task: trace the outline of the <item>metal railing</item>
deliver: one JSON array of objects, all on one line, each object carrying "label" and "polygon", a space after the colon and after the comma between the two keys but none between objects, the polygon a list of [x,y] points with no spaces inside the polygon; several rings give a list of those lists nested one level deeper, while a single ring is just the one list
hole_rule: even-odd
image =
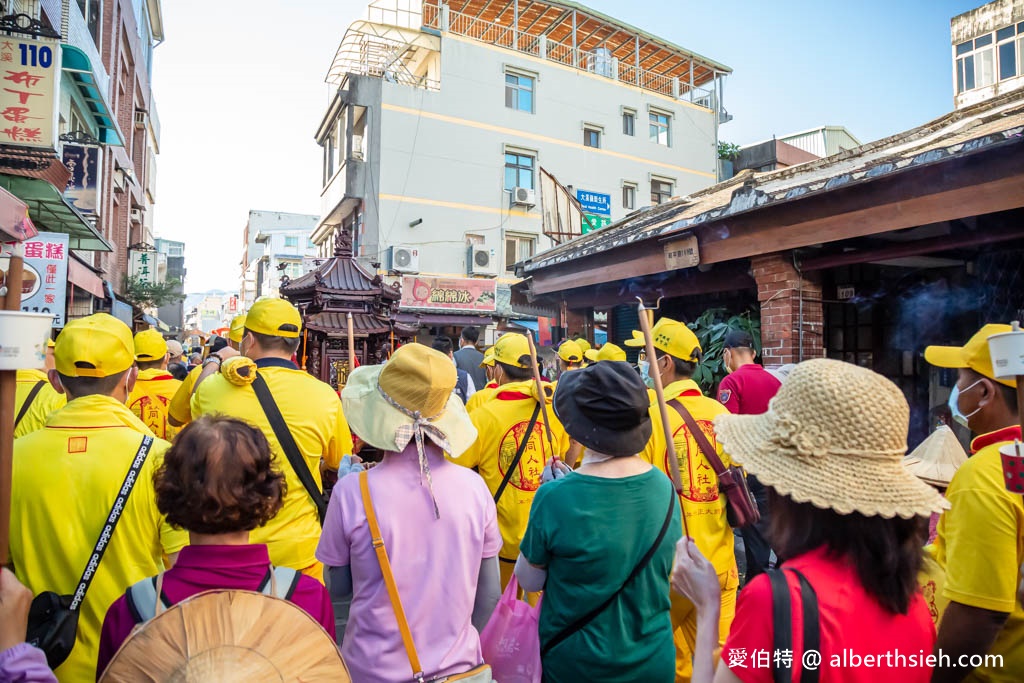
[{"label": "metal railing", "polygon": [[408,61],[411,55],[408,43],[350,29],[346,35],[336,55],[334,69],[339,72],[338,81],[345,73],[378,78],[390,82],[436,91],[440,89],[440,81],[412,73],[408,68]]}]

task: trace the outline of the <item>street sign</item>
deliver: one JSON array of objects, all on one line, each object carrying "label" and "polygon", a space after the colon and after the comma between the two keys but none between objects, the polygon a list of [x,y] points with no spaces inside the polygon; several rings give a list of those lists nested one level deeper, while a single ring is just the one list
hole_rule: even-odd
[{"label": "street sign", "polygon": [[610,225],[612,221],[610,216],[597,215],[588,213],[584,216],[590,219],[590,223],[594,226],[592,229],[585,219],[581,219],[581,228],[582,234],[587,234]]},{"label": "street sign", "polygon": [[611,216],[611,196],[607,194],[598,193],[580,189],[576,191],[577,199],[581,205],[584,213],[606,216]]},{"label": "street sign", "polygon": [[[67,281],[69,250],[69,235],[61,233],[47,233],[43,232],[24,242],[24,269],[21,306],[23,311],[38,313],[51,313],[54,317],[53,327],[63,328],[65,324]],[[0,282],[7,269],[7,257],[0,258]]]},{"label": "street sign", "polygon": [[691,235],[681,239],[666,243],[664,249],[666,268],[670,270],[694,267],[700,264],[698,241],[696,235]]}]

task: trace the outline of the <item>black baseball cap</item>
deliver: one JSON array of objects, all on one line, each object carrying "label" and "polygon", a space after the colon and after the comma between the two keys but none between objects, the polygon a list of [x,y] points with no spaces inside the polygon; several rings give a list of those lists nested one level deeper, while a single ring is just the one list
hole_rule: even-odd
[{"label": "black baseball cap", "polygon": [[754,343],[751,334],[745,331],[733,329],[729,331],[726,335],[723,343],[723,347],[728,349],[737,348],[754,348]]}]

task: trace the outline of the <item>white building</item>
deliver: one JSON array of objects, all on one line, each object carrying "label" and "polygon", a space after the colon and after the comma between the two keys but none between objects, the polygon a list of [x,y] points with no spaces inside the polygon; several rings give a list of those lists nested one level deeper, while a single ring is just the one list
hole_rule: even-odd
[{"label": "white building", "polygon": [[962,108],[1024,86],[1024,3],[1019,0],[997,0],[955,17],[951,21],[954,102],[957,109]]},{"label": "white building", "polygon": [[272,211],[250,210],[243,237],[242,276],[240,286],[240,309],[245,312],[260,296],[277,296],[282,277],[295,278],[313,269],[318,250],[311,240],[312,233],[319,221],[319,216]]},{"label": "white building", "polygon": [[366,18],[349,26],[327,77],[333,97],[315,138],[323,148],[322,218],[313,235],[323,257],[332,254],[334,233],[341,225],[353,231],[356,256],[367,266],[391,277],[412,272],[455,278],[498,278],[498,315],[506,308],[514,263],[554,245],[542,230],[539,171],[542,167],[580,196],[603,225],[637,209],[703,188],[716,182],[716,150],[723,78],[730,68],[574,2],[397,0],[379,0],[368,8]]}]

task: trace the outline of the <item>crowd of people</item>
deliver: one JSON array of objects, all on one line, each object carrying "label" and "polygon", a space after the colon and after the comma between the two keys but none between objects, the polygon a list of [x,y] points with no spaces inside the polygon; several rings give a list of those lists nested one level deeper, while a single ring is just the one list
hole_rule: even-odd
[{"label": "crowd of people", "polygon": [[[137,333],[106,313],[70,321],[49,348],[45,366],[18,372],[9,569],[0,573],[0,681],[160,680],[147,666],[171,667],[187,680],[220,680],[213,671],[261,680],[259,670],[287,680],[503,682],[485,662],[480,636],[506,588],[539,609],[539,651],[520,654],[541,661],[544,682],[795,681],[1019,682],[1024,679],[1024,612],[1016,596],[1024,557],[1024,499],[1005,487],[1001,449],[1021,439],[1015,382],[996,376],[986,341],[1011,327],[987,324],[962,347],[928,347],[925,360],[958,375],[948,404],[952,417],[976,434],[969,459],[929,467],[930,452],[906,460],[909,407],[899,387],[870,370],[831,359],[808,360],[777,374],[759,365],[752,335],[735,329],[726,336],[721,359],[728,373],[711,397],[694,378],[705,357],[696,334],[684,323],[662,316],[649,333],[593,348],[580,338],[557,347],[558,372],[541,375],[530,339],[510,331],[483,349],[476,329],[395,350],[384,364],[354,368],[339,393],[295,365],[303,319],[296,308],[283,299],[260,299],[193,365],[179,343],[150,330]],[[214,602],[224,591],[257,593],[269,607],[286,600],[308,639],[238,641],[287,622],[288,612],[247,612],[255,628],[230,628],[232,600]],[[729,466],[742,466],[760,519],[742,525],[720,479]],[[738,572],[736,535],[742,536],[745,573]],[[323,489],[328,471],[339,476],[328,498]],[[175,645],[166,615],[181,622]],[[71,614],[71,641],[58,648]]]}]

